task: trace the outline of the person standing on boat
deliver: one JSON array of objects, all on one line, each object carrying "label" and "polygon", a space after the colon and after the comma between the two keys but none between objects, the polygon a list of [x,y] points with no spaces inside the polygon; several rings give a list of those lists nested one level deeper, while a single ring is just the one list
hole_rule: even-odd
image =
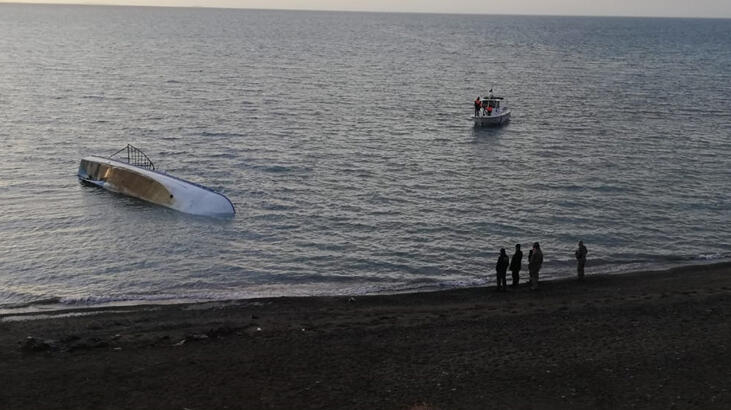
[{"label": "person standing on boat", "polygon": [[512,275],[512,287],[518,287],[519,283],[519,273],[521,269],[523,253],[522,253],[520,244],[515,244],[515,252],[511,260],[509,269],[510,268]]},{"label": "person standing on boat", "polygon": [[584,246],[583,241],[579,241],[578,245],[578,249],[574,252],[577,260],[577,272],[579,281],[584,281],[584,269],[587,259],[587,255],[588,251],[586,247]]},{"label": "person standing on boat", "polygon": [[506,278],[507,271],[509,264],[509,258],[504,248],[501,248],[498,260],[496,264],[497,280],[498,284],[497,287],[497,291],[507,291]]},{"label": "person standing on boat", "polygon": [[539,272],[543,262],[543,255],[538,242],[535,242],[533,245],[532,253],[529,258],[529,271],[531,283],[531,290],[538,290],[538,286]]},{"label": "person standing on boat", "polygon": [[482,105],[479,95],[474,102],[475,110],[475,117],[478,117],[480,113],[480,110],[482,106]]}]

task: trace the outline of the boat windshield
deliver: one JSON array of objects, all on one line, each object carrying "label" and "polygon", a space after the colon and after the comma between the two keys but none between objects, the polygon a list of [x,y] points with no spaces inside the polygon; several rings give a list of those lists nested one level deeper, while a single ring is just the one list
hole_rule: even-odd
[{"label": "boat windshield", "polygon": [[500,97],[501,98],[484,98],[480,101],[482,101],[482,105],[488,107],[499,108],[501,105],[501,101],[504,100]]}]

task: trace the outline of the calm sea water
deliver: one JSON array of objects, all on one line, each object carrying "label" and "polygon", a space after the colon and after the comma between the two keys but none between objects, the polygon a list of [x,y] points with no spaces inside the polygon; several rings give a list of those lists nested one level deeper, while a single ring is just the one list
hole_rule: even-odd
[{"label": "calm sea water", "polygon": [[[545,254],[544,278],[573,275],[575,243],[582,238],[590,249],[588,272],[616,272],[731,259],[731,20],[700,20],[379,14],[112,7],[31,6],[0,4],[0,307],[6,309],[31,304],[51,307],[118,302],[221,299],[277,295],[363,294],[477,285],[491,281],[499,248],[540,241]],[[225,192],[239,211],[234,219],[198,218],[79,184],[75,175],[81,156],[112,153],[129,143],[139,146],[165,171]],[[472,100],[491,88],[507,98],[513,111],[513,122],[502,129],[476,129],[471,122]]]}]

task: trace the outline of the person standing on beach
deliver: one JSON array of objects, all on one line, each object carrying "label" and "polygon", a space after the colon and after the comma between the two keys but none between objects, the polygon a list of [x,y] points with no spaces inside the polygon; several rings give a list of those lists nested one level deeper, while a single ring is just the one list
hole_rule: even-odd
[{"label": "person standing on beach", "polygon": [[533,245],[532,252],[529,258],[529,270],[531,285],[531,290],[537,290],[538,286],[539,272],[543,262],[543,255],[538,242],[535,242]]},{"label": "person standing on beach", "polygon": [[506,291],[507,287],[506,283],[506,279],[507,271],[509,263],[509,258],[504,248],[501,248],[499,257],[496,266],[497,276],[497,280],[498,284],[497,289],[499,291]]},{"label": "person standing on beach", "polygon": [[522,258],[523,254],[522,253],[520,244],[515,244],[515,252],[511,260],[509,269],[511,270],[512,276],[512,287],[518,287],[519,283],[519,273],[521,269],[522,262]]},{"label": "person standing on beach", "polygon": [[588,251],[586,247],[584,246],[583,241],[578,241],[578,249],[574,252],[577,260],[577,272],[579,281],[584,281],[584,269],[587,259],[587,255]]}]

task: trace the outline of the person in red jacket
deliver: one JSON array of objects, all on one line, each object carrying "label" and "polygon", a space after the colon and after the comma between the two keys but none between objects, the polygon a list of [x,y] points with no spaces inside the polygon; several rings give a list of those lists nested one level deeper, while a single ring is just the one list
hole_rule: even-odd
[{"label": "person in red jacket", "polygon": [[475,110],[475,117],[479,116],[480,110],[482,105],[479,95],[474,102]]}]

